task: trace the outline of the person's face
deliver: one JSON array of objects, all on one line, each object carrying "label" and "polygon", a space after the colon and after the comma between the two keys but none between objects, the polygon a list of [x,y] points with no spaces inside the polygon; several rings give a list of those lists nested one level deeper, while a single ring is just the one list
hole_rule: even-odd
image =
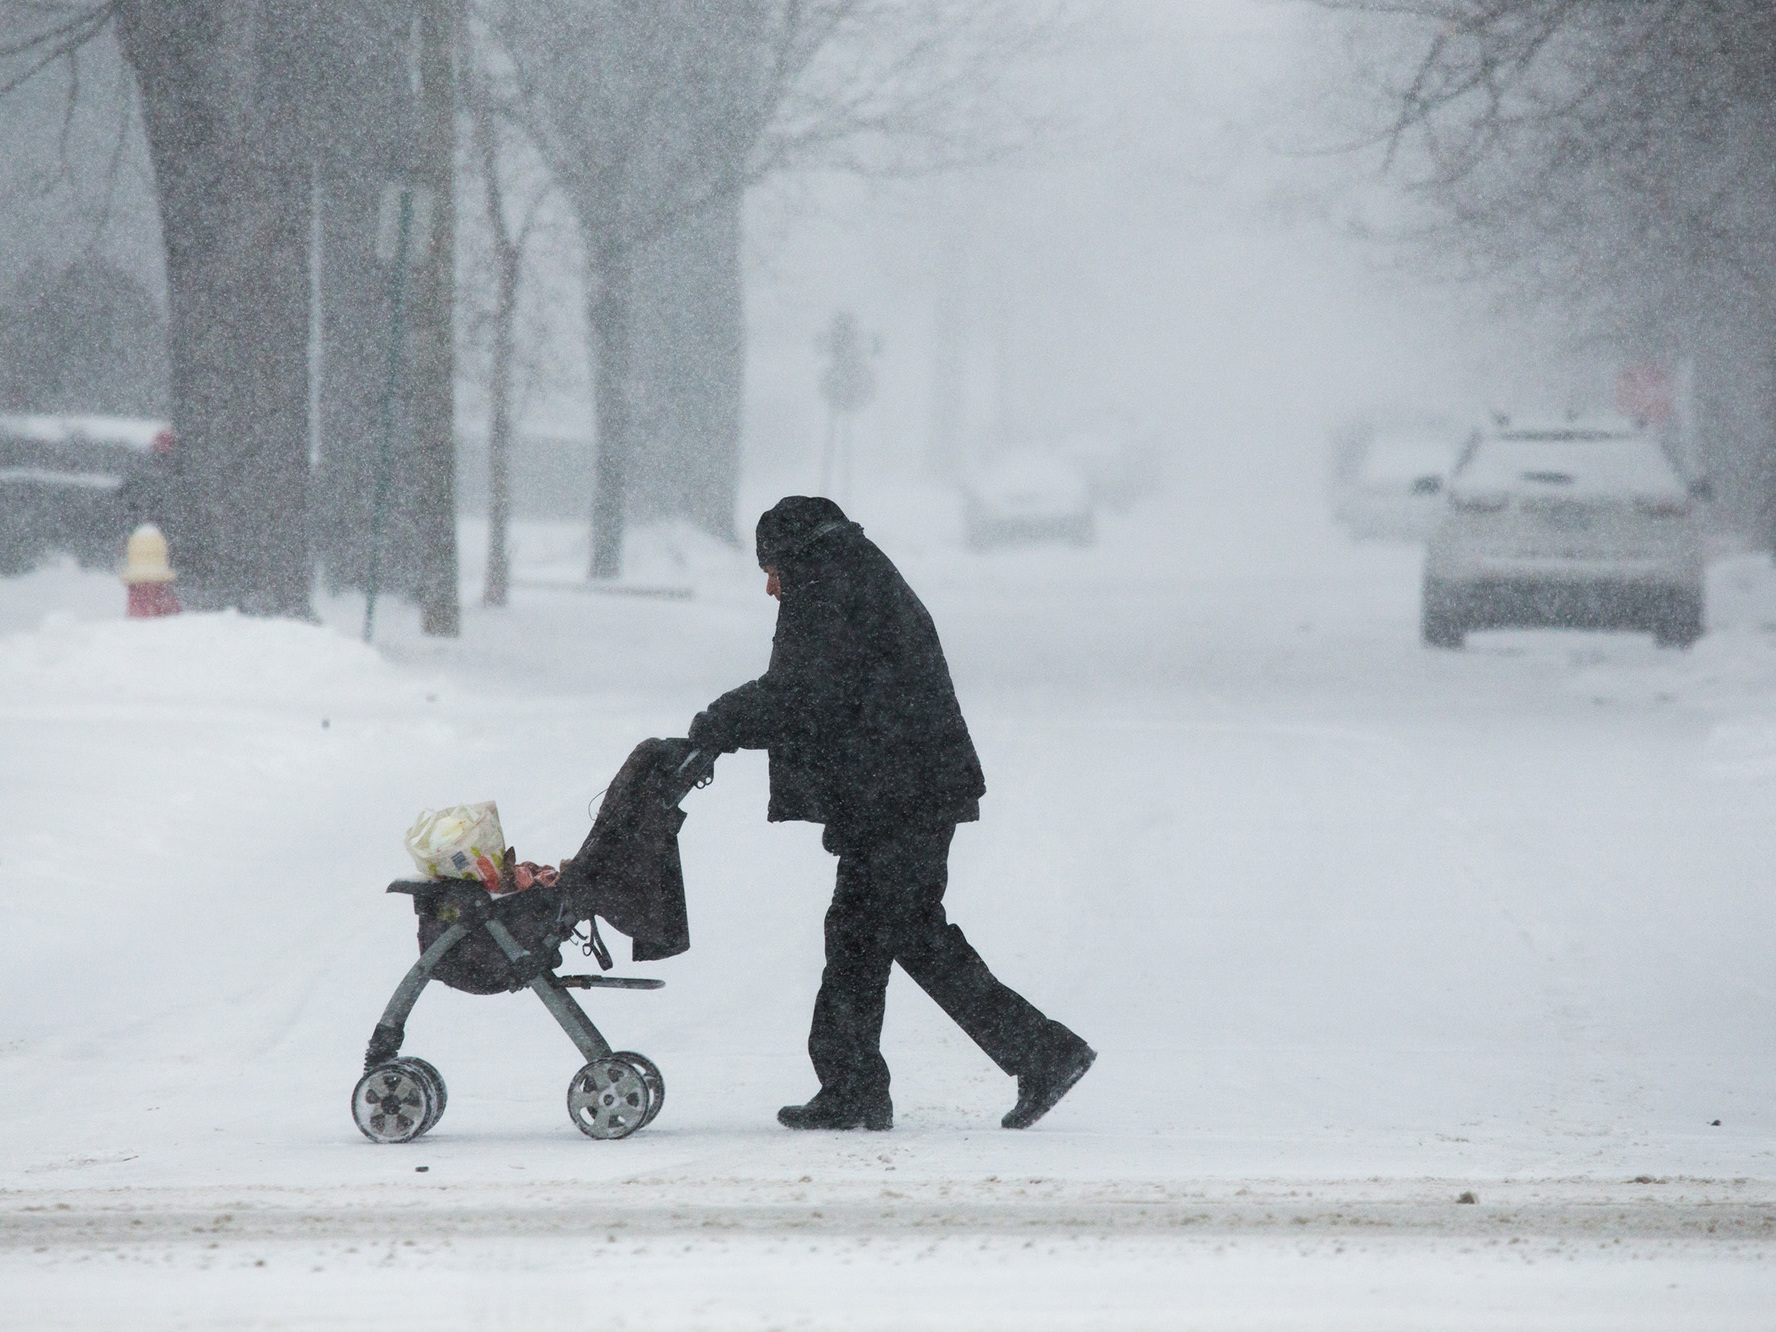
[{"label": "person's face", "polygon": [[767,575],[765,590],[768,595],[781,601],[781,588],[778,571],[775,566],[766,566],[765,571]]}]

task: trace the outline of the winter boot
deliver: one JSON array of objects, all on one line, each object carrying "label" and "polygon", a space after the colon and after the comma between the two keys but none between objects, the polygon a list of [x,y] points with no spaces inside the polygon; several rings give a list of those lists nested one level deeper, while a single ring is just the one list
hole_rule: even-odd
[{"label": "winter boot", "polygon": [[885,1131],[892,1128],[893,1114],[891,1101],[885,1093],[876,1096],[852,1099],[836,1096],[823,1089],[806,1104],[785,1106],[778,1111],[778,1122],[788,1128],[811,1130],[848,1130],[861,1127],[874,1131]]},{"label": "winter boot", "polygon": [[1088,1071],[1096,1057],[1096,1052],[1080,1038],[1068,1032],[1065,1043],[1058,1045],[1018,1077],[1018,1099],[1015,1107],[1002,1118],[1002,1127],[1009,1129],[1027,1129],[1045,1115]]}]

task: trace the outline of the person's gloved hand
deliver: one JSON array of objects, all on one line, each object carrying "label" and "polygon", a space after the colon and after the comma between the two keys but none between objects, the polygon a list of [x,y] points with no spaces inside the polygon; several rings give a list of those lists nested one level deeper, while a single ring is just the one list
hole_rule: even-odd
[{"label": "person's gloved hand", "polygon": [[686,736],[696,748],[712,758],[717,755],[732,752],[738,748],[727,731],[707,709],[698,713],[691,723]]}]

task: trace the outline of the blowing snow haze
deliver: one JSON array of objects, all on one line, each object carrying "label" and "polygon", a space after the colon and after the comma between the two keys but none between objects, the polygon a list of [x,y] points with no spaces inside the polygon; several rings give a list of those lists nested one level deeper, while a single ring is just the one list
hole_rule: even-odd
[{"label": "blowing snow haze", "polygon": [[749,441],[767,464],[779,450],[815,454],[824,425],[804,392],[816,357],[805,331],[831,308],[857,309],[883,337],[881,402],[859,424],[859,454],[906,466],[944,440],[985,451],[1082,433],[1120,433],[1151,447],[1180,481],[1173,495],[1261,523],[1322,484],[1328,432],[1354,418],[1377,415],[1479,418],[1489,405],[1541,398],[1564,407],[1591,365],[1518,319],[1488,317],[1485,294],[1415,274],[1395,247],[1350,237],[1345,220],[1378,196],[1367,163],[1325,149],[1343,140],[1347,97],[1325,89],[1331,35],[1315,13],[1265,3],[1115,5],[1078,19],[1039,67],[1051,134],[1006,164],[893,185],[796,181],[755,201]]},{"label": "blowing snow haze", "polygon": [[[1567,3],[754,3],[127,1],[0,13],[0,911],[0,1328],[585,1328],[1104,1328],[1766,1328],[1776,1199],[1776,896],[1776,625],[1763,254],[1764,84],[1706,53],[1755,48],[1762,5]],[[676,831],[689,950],[639,950],[605,919],[608,977],[548,867],[575,854],[632,752],[684,754],[699,710],[767,671],[776,649],[800,660],[796,697],[704,716],[702,738],[802,725],[797,763],[724,752]],[[816,1094],[809,1019],[836,947],[859,995],[888,935],[947,939],[912,968],[940,983],[970,944],[1036,1016],[1020,1040],[975,1041],[894,965],[870,1101],[778,1117]],[[884,722],[941,712],[953,752],[979,756],[959,801],[900,790],[902,818],[768,823],[774,767],[863,807],[882,773],[817,748],[823,734],[930,756],[935,738]],[[422,812],[493,801],[513,865],[419,885],[403,837]],[[125,539],[144,520],[163,528],[181,614],[126,616]],[[864,535],[808,500],[767,588],[753,527],[783,497],[827,494]],[[630,868],[647,888],[678,816],[656,798]],[[461,926],[479,949],[424,981],[419,948]],[[949,819],[910,861],[882,849],[932,807]],[[1010,1069],[1055,1037],[1040,1015],[1065,1021],[1076,1058]],[[628,799],[693,779],[631,767]],[[894,914],[914,860],[922,934]],[[878,687],[900,670],[941,710]],[[874,1039],[858,1000],[847,1049]]]}]

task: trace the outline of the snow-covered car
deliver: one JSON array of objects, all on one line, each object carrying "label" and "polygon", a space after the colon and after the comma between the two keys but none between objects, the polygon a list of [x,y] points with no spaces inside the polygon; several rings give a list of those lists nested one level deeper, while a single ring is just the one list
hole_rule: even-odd
[{"label": "snow-covered car", "polygon": [[1459,647],[1470,629],[1531,626],[1650,631],[1661,645],[1689,646],[1703,633],[1704,557],[1699,502],[1708,496],[1705,483],[1687,482],[1655,438],[1631,422],[1602,419],[1500,427],[1471,440],[1450,476],[1444,512],[1427,549],[1422,600],[1422,638],[1428,646]]},{"label": "snow-covered car", "polygon": [[88,566],[107,567],[121,560],[125,537],[136,522],[162,516],[156,511],[173,447],[173,435],[166,421],[101,415],[0,414],[0,574],[22,573],[51,551],[67,552]]},{"label": "snow-covered car", "polygon": [[1404,431],[1375,434],[1366,441],[1335,489],[1333,515],[1359,539],[1424,541],[1432,534],[1442,514],[1447,476],[1459,450],[1459,441],[1451,434],[1428,431]]},{"label": "snow-covered car", "polygon": [[1096,538],[1091,489],[1076,467],[1060,457],[1036,452],[1005,453],[968,471],[963,481],[966,542],[976,550],[1011,542],[1064,541],[1087,546]]}]

